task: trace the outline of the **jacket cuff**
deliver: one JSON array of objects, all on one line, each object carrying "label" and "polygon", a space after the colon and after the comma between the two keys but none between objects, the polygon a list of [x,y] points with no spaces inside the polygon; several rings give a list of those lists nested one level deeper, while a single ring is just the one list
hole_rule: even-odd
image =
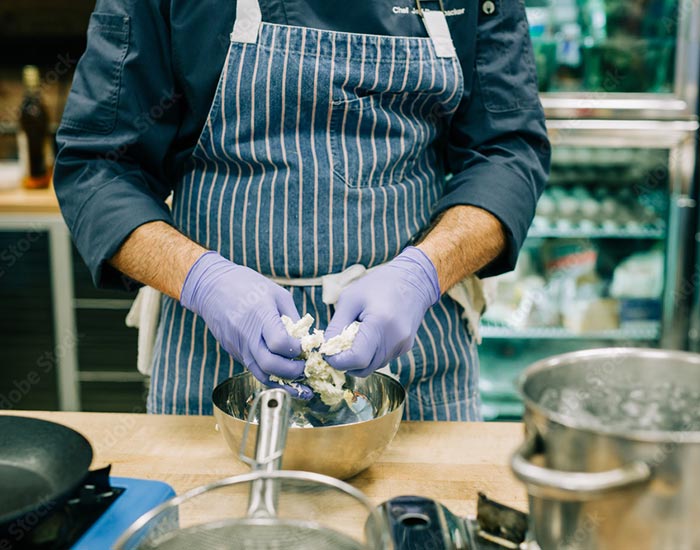
[{"label": "jacket cuff", "polygon": [[482,277],[488,277],[498,275],[514,269],[519,253],[535,214],[537,199],[532,185],[507,168],[493,163],[484,163],[473,166],[454,176],[447,185],[447,191],[434,207],[433,218],[452,207],[462,205],[474,206],[489,212],[501,222],[505,230],[507,242],[505,251],[497,258],[477,274]]}]

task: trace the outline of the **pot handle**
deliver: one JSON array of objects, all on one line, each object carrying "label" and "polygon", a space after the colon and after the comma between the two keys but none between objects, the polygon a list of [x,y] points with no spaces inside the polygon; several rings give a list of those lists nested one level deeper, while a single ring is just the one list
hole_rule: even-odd
[{"label": "pot handle", "polygon": [[567,501],[582,501],[596,498],[606,493],[627,488],[648,482],[652,475],[651,467],[643,461],[634,461],[614,469],[598,472],[576,472],[556,470],[534,464],[531,459],[542,452],[543,443],[540,437],[532,434],[517,450],[511,458],[511,467],[516,476],[526,484],[530,496]]}]

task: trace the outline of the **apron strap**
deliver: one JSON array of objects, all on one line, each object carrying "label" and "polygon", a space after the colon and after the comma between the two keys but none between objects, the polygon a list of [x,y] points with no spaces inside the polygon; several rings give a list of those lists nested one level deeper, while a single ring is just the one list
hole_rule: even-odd
[{"label": "apron strap", "polygon": [[257,42],[258,35],[262,20],[262,16],[260,6],[258,0],[237,0],[236,14],[236,18],[232,32],[230,36],[232,42],[254,44]]},{"label": "apron strap", "polygon": [[[446,19],[443,3],[439,0],[440,10],[423,10],[420,0],[416,0],[417,10],[422,19],[435,50],[436,56],[444,58],[453,58],[457,56]],[[256,44],[262,20],[261,8],[258,0],[237,0],[236,18],[232,32],[230,36],[232,42]]]},{"label": "apron strap", "polygon": [[381,266],[376,266],[369,269],[360,264],[355,264],[341,272],[314,278],[290,278],[268,277],[274,282],[283,286],[302,287],[322,287],[322,301],[328,305],[335,305],[339,298],[342,291],[355,281]]},{"label": "apron strap", "polygon": [[423,21],[426,30],[431,40],[437,57],[444,58],[454,58],[458,56],[455,49],[447,22],[444,6],[442,0],[438,0],[439,6],[439,10],[427,10],[422,7],[421,0],[416,0],[417,11]]}]

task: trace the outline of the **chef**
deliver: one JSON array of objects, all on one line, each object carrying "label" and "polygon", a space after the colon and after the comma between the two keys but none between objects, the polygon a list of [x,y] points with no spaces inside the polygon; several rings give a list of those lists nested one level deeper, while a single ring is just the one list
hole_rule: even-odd
[{"label": "chef", "polygon": [[355,320],[362,322],[351,349],[327,359],[333,367],[361,377],[386,368],[407,388],[406,418],[413,420],[478,420],[478,316],[483,305],[476,276],[489,276],[512,270],[545,182],[550,157],[524,8],[520,0],[359,0],[349,3],[326,0],[99,0],[89,24],[87,49],[78,66],[59,132],[55,184],[60,204],[77,246],[99,286],[134,288],[139,282],[163,292],[147,409],[154,413],[211,414],[211,388],[244,368],[270,386],[270,375],[291,380],[303,374],[299,343],[288,335],[279,317],[311,313],[330,338]]}]

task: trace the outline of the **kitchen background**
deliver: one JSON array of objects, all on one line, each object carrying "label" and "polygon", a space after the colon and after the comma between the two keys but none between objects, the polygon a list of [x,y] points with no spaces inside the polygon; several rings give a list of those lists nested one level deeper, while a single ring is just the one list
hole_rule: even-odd
[{"label": "kitchen background", "polygon": [[[554,149],[551,177],[516,271],[487,282],[492,304],[484,318],[481,385],[486,419],[517,419],[522,411],[513,383],[519,372],[533,360],[564,351],[611,345],[648,346],[700,350],[700,314],[698,254],[698,86],[700,70],[700,0],[526,0],[526,5],[542,96]],[[95,0],[0,0],[0,370],[0,408],[33,409],[80,409],[88,411],[143,411],[146,380],[135,370],[137,333],[123,322],[134,295],[95,290],[81,260],[71,248],[48,191],[19,191],[17,128],[23,93],[22,74],[24,65],[37,65],[41,72],[41,92],[53,132],[60,119],[75,65],[85,45],[85,33]]]}]

